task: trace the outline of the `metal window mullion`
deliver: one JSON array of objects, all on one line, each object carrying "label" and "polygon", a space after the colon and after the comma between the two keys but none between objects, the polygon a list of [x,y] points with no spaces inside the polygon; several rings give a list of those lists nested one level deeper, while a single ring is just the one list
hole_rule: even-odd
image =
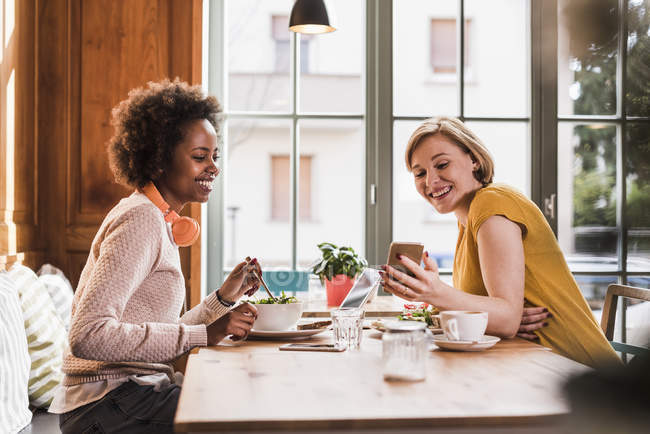
[{"label": "metal window mullion", "polygon": [[[558,23],[557,18],[557,0],[530,1],[531,13],[531,146],[531,198],[540,208],[544,210],[544,200],[557,194],[557,160],[558,156],[557,143],[557,75],[558,71],[557,60],[558,55],[557,46]],[[549,224],[557,237],[557,210],[554,218],[546,217]]]},{"label": "metal window mullion", "polygon": [[[227,91],[227,76],[224,61],[227,57],[227,46],[226,41],[227,29],[225,0],[210,2],[208,9],[209,24],[208,35],[208,92],[218,98],[224,108],[224,112],[228,110]],[[206,226],[207,238],[206,261],[209,266],[206,278],[206,293],[217,288],[223,282],[224,272],[224,232],[225,202],[225,179],[223,175],[216,178],[215,185],[216,197],[209,201],[207,205],[207,222]],[[227,142],[227,119],[222,124],[221,163],[224,170],[227,163],[227,150],[223,144]]]},{"label": "metal window mullion", "polygon": [[360,120],[364,119],[364,114],[356,114],[310,113],[297,114],[293,113],[283,113],[261,112],[243,112],[239,111],[237,112],[232,112],[228,113],[228,118],[239,118],[276,119],[290,119],[294,118],[301,119],[325,119]]},{"label": "metal window mullion", "polygon": [[[528,122],[532,121],[530,117],[481,117],[463,116],[463,122]],[[432,116],[400,115],[398,116],[393,116],[393,120],[398,121],[423,121],[430,118]]]},{"label": "metal window mullion", "polygon": [[[622,283],[627,285],[627,247],[628,247],[626,206],[627,198],[627,168],[625,163],[627,143],[626,137],[627,121],[626,93],[627,85],[627,33],[628,29],[627,20],[627,0],[619,0],[618,5],[620,16],[618,22],[618,34],[619,61],[617,67],[617,113],[621,119],[621,123],[618,134],[617,159],[617,191],[618,195],[617,206],[617,225],[620,229],[618,248],[618,256],[619,266],[622,271]],[[620,304],[621,322],[621,342],[627,343],[627,320],[626,316],[627,300],[624,296]],[[623,359],[626,360],[626,354]]]},{"label": "metal window mullion", "polygon": [[292,32],[291,43],[291,72],[292,98],[291,117],[292,121],[291,132],[290,172],[290,202],[291,206],[290,215],[291,245],[291,270],[297,270],[297,256],[298,230],[297,226],[298,220],[298,205],[299,155],[299,142],[298,138],[299,130],[298,120],[299,88],[299,64],[300,66],[299,34]]},{"label": "metal window mullion", "polygon": [[392,239],[393,203],[392,147],[393,143],[393,65],[392,57],[393,49],[393,0],[382,1],[366,0],[366,166],[366,229],[365,233],[366,257],[370,263],[378,264],[385,263],[385,256]]},{"label": "metal window mullion", "polygon": [[465,36],[464,21],[464,0],[458,0],[457,48],[457,60],[458,64],[457,68],[458,86],[458,106],[459,118],[465,122],[464,114],[465,116],[464,103],[464,78],[465,74],[464,65],[465,61],[464,56]]}]

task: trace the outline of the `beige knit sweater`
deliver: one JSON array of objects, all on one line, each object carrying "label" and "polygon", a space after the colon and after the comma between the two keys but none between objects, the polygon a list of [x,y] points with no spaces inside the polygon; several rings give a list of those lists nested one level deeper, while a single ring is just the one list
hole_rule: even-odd
[{"label": "beige knit sweater", "polygon": [[171,231],[162,214],[143,194],[137,192],[121,200],[107,215],[94,239],[73,300],[71,328],[69,334],[70,347],[64,358],[65,386],[137,374],[166,373],[170,375],[172,371],[170,361],[194,347],[207,345],[206,325],[228,312],[228,308],[220,304],[214,292],[200,304],[179,318],[185,297],[185,287],[178,249],[171,236]]}]

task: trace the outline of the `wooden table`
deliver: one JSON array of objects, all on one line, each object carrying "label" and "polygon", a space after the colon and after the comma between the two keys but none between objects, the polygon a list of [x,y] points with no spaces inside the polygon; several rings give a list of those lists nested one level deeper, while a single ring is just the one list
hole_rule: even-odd
[{"label": "wooden table", "polygon": [[[560,390],[568,376],[589,369],[543,347],[518,338],[502,341],[489,350],[475,353],[448,352],[437,349],[429,352],[426,382],[384,382],[382,374],[382,347],[379,332],[365,331],[361,350],[339,353],[278,351],[281,342],[257,341],[224,344],[202,350],[190,357],[175,419],[176,432],[202,431],[331,430],[354,432],[360,429],[402,432],[427,432],[433,429],[464,427],[463,433],[488,429],[497,432],[545,432],[544,428],[553,429],[569,411]],[[313,337],[309,342],[327,342],[332,340],[331,332],[327,331]]]}]

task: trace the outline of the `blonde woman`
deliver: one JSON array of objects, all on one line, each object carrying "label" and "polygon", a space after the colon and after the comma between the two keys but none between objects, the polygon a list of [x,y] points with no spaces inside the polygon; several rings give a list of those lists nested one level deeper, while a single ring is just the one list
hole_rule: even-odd
[{"label": "blonde woman", "polygon": [[[554,235],[538,207],[521,193],[510,186],[493,183],[494,163],[487,149],[473,132],[456,118],[439,117],[424,121],[410,137],[405,155],[407,169],[412,173],[417,191],[439,214],[454,213],[458,221],[459,234],[456,246],[453,271],[453,287],[441,282],[435,261],[424,254],[422,267],[403,255],[399,261],[416,276],[412,278],[390,266],[384,266],[383,283],[386,290],[408,300],[427,302],[443,310],[479,310],[488,312],[489,319],[486,334],[512,338],[519,332],[536,334],[541,344],[567,357],[591,366],[620,362],[596,322],[569,269]],[[535,308],[524,311],[524,301]]]}]

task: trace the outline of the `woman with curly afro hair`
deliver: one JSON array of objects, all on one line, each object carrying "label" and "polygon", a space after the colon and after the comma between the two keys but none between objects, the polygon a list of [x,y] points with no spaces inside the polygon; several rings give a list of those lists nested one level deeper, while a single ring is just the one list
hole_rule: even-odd
[{"label": "woman with curly afro hair", "polygon": [[110,164],[117,181],[136,190],[109,211],[94,239],[74,297],[68,350],[64,359],[64,380],[57,391],[49,411],[60,414],[60,426],[63,433],[84,432],[91,428],[100,432],[173,432],[173,418],[179,397],[182,375],[173,371],[172,361],[193,348],[216,344],[229,335],[234,340],[246,338],[257,315],[255,307],[245,303],[233,308],[236,301],[244,294],[250,295],[260,287],[252,271],[262,269],[256,259],[242,262],[235,267],[222,286],[207,297],[197,306],[180,316],[185,296],[185,281],[181,269],[178,247],[191,244],[198,236],[199,228],[195,221],[178,215],[187,202],[206,202],[218,172],[218,118],[220,107],[216,99],[205,95],[199,86],[191,86],[177,79],[149,83],[146,87],[134,89],[113,111],[114,134],[108,145]]}]

